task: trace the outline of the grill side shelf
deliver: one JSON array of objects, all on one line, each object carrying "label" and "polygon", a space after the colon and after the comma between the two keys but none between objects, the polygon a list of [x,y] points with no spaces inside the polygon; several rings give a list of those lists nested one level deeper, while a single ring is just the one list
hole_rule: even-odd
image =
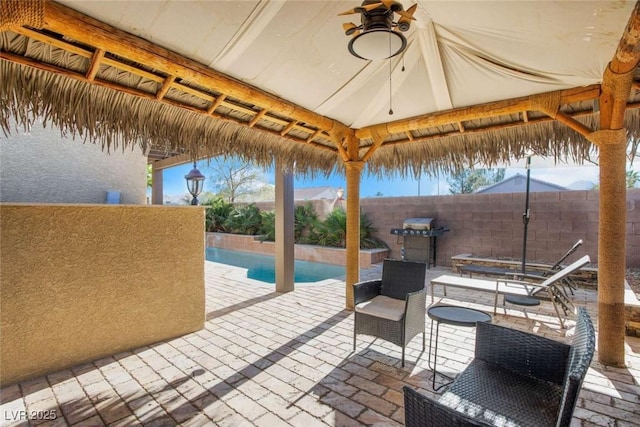
[{"label": "grill side shelf", "polygon": [[450,229],[445,227],[441,228],[427,230],[417,230],[401,228],[397,228],[391,229],[390,234],[394,235],[403,236],[416,236],[433,237],[442,236],[446,232],[450,231]]}]

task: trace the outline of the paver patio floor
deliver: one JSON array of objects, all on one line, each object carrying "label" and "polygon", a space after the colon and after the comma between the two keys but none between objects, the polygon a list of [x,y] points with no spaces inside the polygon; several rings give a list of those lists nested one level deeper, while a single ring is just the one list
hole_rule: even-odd
[{"label": "paver patio floor", "polygon": [[[298,286],[293,293],[276,294],[273,287],[242,279],[237,268],[206,262],[207,320],[203,330],[171,340],[98,360],[44,377],[2,388],[1,425],[92,426],[166,425],[273,426],[312,426],[403,425],[403,388],[405,384],[431,395],[431,372],[419,336],[408,345],[405,368],[400,368],[400,347],[359,334],[357,350],[352,352],[353,313],[344,308],[344,281],[330,280],[321,285]],[[626,338],[627,368],[605,368],[595,358],[584,382],[572,426],[640,426],[640,338]],[[472,359],[475,329],[441,325],[437,371],[454,376]],[[493,322],[563,340],[571,335],[571,321],[567,332],[561,330],[549,304],[544,303],[525,316],[521,310],[499,310]],[[446,298],[436,288],[437,301],[493,311],[491,294],[450,289]],[[587,308],[595,324],[597,319],[596,292],[579,289],[573,299],[576,304]],[[57,419],[24,421],[25,412],[54,410]],[[380,277],[381,265],[362,272],[361,279]],[[430,277],[451,271],[438,266],[428,271]],[[430,319],[426,323],[428,349]]]}]

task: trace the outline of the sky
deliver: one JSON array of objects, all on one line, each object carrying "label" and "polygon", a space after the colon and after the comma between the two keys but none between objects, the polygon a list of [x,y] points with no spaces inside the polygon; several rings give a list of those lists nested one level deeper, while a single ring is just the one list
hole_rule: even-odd
[{"label": "sky", "polygon": [[[450,194],[446,176],[436,177],[422,176],[420,180],[397,177],[390,179],[382,179],[367,175],[366,168],[361,179],[360,194],[361,198],[374,197],[379,194],[386,197],[396,196],[412,196],[443,195]],[[552,160],[537,158],[533,158],[531,165],[531,177],[540,180],[567,187],[578,182],[590,182],[597,185],[599,169],[596,165],[560,165],[554,166]],[[163,184],[165,200],[176,199],[188,194],[184,177],[193,168],[192,163],[164,169]],[[319,177],[312,179],[299,176],[294,177],[294,188],[303,188],[327,186],[346,188],[346,176],[334,174],[327,178]],[[213,167],[207,165],[207,160],[197,162],[197,167],[206,177],[204,191],[213,191],[211,177],[214,173]],[[518,173],[526,175],[524,160],[505,168],[505,179]],[[263,171],[264,182],[274,185],[275,179],[273,169]],[[632,166],[627,164],[627,168],[640,172],[640,158],[636,158]],[[580,189],[590,189],[589,185],[578,188]]]}]

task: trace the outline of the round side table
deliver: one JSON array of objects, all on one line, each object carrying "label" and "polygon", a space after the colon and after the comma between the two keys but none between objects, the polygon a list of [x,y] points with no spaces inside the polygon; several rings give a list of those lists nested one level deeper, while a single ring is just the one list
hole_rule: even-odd
[{"label": "round side table", "polygon": [[[427,311],[428,318],[432,319],[429,347],[428,364],[429,368],[433,370],[432,388],[437,391],[451,382],[443,384],[436,388],[435,385],[435,380],[437,372],[437,358],[439,329],[440,323],[456,326],[469,327],[475,327],[477,322],[491,322],[492,318],[490,315],[482,311],[474,309],[449,305],[437,305],[430,307]],[[431,364],[431,352],[433,337],[433,324],[436,323],[436,333],[435,340],[434,363],[432,368]]]}]

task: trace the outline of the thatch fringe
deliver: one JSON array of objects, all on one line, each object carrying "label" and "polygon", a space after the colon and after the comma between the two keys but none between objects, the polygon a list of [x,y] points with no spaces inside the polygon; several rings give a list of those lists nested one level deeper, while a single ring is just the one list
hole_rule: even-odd
[{"label": "thatch fringe", "polygon": [[314,149],[311,145],[302,144],[233,122],[208,117],[186,110],[35,69],[0,60],[0,73],[3,77],[0,82],[0,110],[2,117],[0,125],[7,136],[11,132],[9,118],[13,116],[18,126],[28,129],[35,117],[42,117],[45,124],[51,123],[74,138],[79,137],[85,141],[101,145],[103,150],[109,151],[130,148],[138,144],[144,151],[150,145],[157,149],[172,151],[184,151],[196,157],[230,154],[254,162],[257,166],[270,167],[276,159],[280,159],[285,168],[305,174],[329,174],[335,169],[338,157],[330,151]]},{"label": "thatch fringe", "polygon": [[[0,61],[0,125],[6,136],[11,132],[10,116],[18,126],[28,129],[33,121],[39,117],[61,129],[62,133],[101,145],[105,151],[123,150],[139,145],[143,151],[149,147],[170,152],[186,152],[196,158],[223,154],[233,155],[262,167],[270,167],[277,158],[288,169],[300,174],[326,176],[335,171],[344,172],[344,164],[337,153],[320,149],[231,121],[209,117],[176,107],[6,61]],[[390,176],[399,172],[402,176],[425,174],[432,175],[459,171],[470,166],[492,167],[526,155],[529,151],[559,160],[583,161],[595,153],[595,147],[580,135],[563,124],[550,121],[481,132],[468,133],[420,141],[382,145],[365,165],[367,173],[379,176]],[[640,118],[636,109],[627,111],[625,125],[628,130],[631,148],[637,149],[640,136]],[[579,118],[581,122],[593,130],[598,129],[598,114]]]},{"label": "thatch fringe", "polygon": [[[404,177],[425,174],[432,176],[449,173],[455,173],[470,167],[484,167],[489,168],[508,163],[510,160],[522,158],[531,153],[553,159],[557,162],[569,161],[577,163],[588,162],[597,154],[597,147],[588,141],[584,137],[556,120],[502,129],[456,135],[413,142],[384,145],[378,149],[367,163],[367,173],[382,176],[391,176],[397,172]],[[625,126],[628,131],[628,145],[631,150],[637,148],[640,137],[640,120],[637,109],[626,111]],[[597,130],[599,125],[599,114],[594,114],[576,119],[589,128]]]}]

